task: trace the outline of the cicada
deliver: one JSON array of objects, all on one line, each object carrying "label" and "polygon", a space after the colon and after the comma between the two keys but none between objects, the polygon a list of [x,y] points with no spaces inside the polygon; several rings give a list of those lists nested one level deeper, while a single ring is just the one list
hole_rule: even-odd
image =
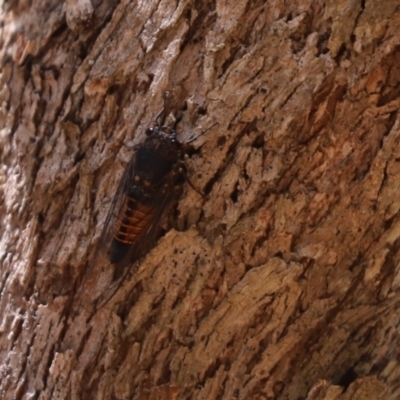
[{"label": "cicada", "polygon": [[161,229],[161,224],[167,212],[179,196],[186,178],[186,170],[184,162],[184,155],[188,153],[191,148],[190,142],[196,139],[199,135],[186,142],[180,142],[177,138],[174,130],[165,126],[157,125],[146,130],[146,139],[133,149],[133,155],[124,172],[114,198],[98,243],[98,252],[106,253],[110,263],[115,266],[114,279],[119,278],[126,267],[145,255],[154,245],[159,236]]}]

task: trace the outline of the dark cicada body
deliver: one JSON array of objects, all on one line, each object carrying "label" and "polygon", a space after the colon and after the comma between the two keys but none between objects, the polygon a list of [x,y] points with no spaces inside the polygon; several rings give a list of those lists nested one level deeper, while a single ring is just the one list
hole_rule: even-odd
[{"label": "dark cicada body", "polygon": [[107,254],[111,263],[115,265],[115,277],[119,277],[125,267],[145,254],[154,245],[160,230],[160,224],[166,211],[180,193],[185,177],[185,170],[183,162],[183,156],[190,145],[177,141],[175,132],[167,127],[159,126],[147,129],[145,141],[135,147],[133,157],[125,169],[105,225],[99,245],[107,248]]}]

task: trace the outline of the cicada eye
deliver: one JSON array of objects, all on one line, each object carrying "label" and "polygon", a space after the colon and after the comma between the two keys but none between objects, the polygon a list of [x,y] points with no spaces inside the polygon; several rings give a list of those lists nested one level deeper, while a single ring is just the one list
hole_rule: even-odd
[{"label": "cicada eye", "polygon": [[151,136],[154,132],[154,128],[147,128],[145,133],[146,133],[147,136]]}]

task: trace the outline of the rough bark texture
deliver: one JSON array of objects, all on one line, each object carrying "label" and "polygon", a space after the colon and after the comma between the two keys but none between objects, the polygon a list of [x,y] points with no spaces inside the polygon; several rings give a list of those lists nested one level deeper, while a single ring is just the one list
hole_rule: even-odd
[{"label": "rough bark texture", "polygon": [[[2,168],[0,218],[1,274],[0,399],[8,399],[374,399],[399,399],[400,393],[398,360],[400,284],[400,146],[399,109],[400,91],[400,12],[397,1],[326,0],[268,1],[178,1],[56,0],[11,0],[3,4],[1,31],[0,139]],[[207,130],[193,143],[198,150],[187,162],[189,178],[206,196],[202,196],[187,185],[168,230],[144,259],[132,266],[128,275],[118,283],[111,282],[106,263],[92,266],[90,261],[124,166],[130,157],[129,145],[142,141],[144,130],[163,107],[178,119],[176,128],[181,141]]]}]

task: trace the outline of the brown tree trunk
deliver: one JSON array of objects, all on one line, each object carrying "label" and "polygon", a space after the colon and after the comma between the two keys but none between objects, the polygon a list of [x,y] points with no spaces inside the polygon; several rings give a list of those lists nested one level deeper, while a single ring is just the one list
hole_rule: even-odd
[{"label": "brown tree trunk", "polygon": [[[400,95],[400,11],[397,1],[162,1],[66,0],[63,4],[54,0],[8,0],[1,14],[0,152],[2,161],[0,219],[1,278],[0,399],[398,399],[400,395],[398,362],[400,227],[400,135],[398,110]],[[109,261],[93,262],[96,245],[124,167],[131,156],[131,145],[140,143],[157,113],[163,108],[170,124],[173,118],[181,142],[203,133],[193,144],[197,151],[185,160],[190,181],[205,195],[201,196],[187,184],[165,233],[141,261],[133,263],[123,278],[113,282]]]}]

